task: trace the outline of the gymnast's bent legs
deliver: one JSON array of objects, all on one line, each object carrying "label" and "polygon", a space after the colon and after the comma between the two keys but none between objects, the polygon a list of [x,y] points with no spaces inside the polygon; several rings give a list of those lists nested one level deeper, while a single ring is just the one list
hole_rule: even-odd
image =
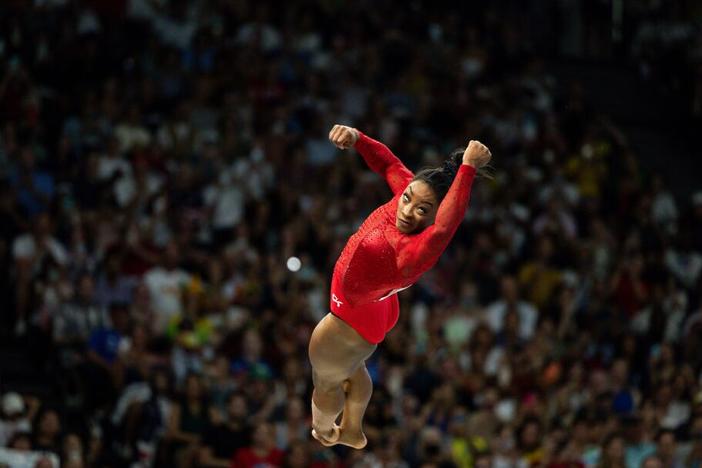
[{"label": "gymnast's bent legs", "polygon": [[[312,435],[325,446],[341,444],[360,449],[366,445],[366,438],[362,430],[362,420],[372,393],[372,383],[364,362],[371,356],[377,347],[364,339],[351,327],[333,314],[329,313],[318,324],[312,334],[309,345],[309,357],[313,369],[312,424]],[[343,410],[341,426],[336,426],[336,419]]]}]

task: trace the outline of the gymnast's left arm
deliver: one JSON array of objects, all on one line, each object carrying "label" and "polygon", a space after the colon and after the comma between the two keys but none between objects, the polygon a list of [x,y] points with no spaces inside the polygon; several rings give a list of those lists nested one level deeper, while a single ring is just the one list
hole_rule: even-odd
[{"label": "gymnast's left arm", "polygon": [[472,185],[478,168],[485,166],[490,160],[492,156],[488,148],[478,141],[471,141],[463,154],[463,162],[460,166],[449,190],[439,206],[434,224],[430,226],[416,236],[405,236],[398,246],[398,257],[397,262],[398,270],[405,276],[409,277],[427,270],[433,266],[447,246],[462,221],[469,203]]},{"label": "gymnast's left arm", "polygon": [[405,236],[397,247],[397,262],[398,270],[405,276],[413,276],[419,271],[423,272],[433,266],[447,246],[462,221],[469,203],[472,185],[476,172],[476,168],[462,163],[449,190],[439,206],[434,224],[415,236]]}]

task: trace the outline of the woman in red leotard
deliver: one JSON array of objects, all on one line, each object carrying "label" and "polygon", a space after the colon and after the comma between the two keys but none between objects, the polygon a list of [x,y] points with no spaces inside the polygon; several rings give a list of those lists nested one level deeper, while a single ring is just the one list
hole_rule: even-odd
[{"label": "woman in red leotard", "polygon": [[[437,262],[464,217],[476,171],[491,160],[491,152],[478,141],[470,141],[464,152],[451,157],[440,168],[426,169],[415,175],[383,144],[350,127],[335,124],[329,135],[331,142],[341,149],[353,147],[360,153],[370,168],[385,178],[394,195],[391,200],[374,211],[349,239],[334,268],[330,298],[330,312],[319,322],[312,334],[309,345],[309,357],[313,368],[312,435],[325,446],[341,444],[360,449],[367,444],[362,429],[362,419],[372,392],[372,382],[364,364],[397,321],[399,313],[398,291],[409,287]],[[336,419],[343,412],[341,424],[337,426]]]}]

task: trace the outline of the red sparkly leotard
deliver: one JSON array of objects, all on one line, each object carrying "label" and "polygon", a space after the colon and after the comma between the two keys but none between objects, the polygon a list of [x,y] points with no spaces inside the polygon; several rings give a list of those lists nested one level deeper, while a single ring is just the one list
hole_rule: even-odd
[{"label": "red sparkly leotard", "polygon": [[396,211],[399,198],[414,176],[385,145],[360,133],[355,147],[371,169],[385,178],[394,195],[390,201],[375,210],[349,239],[335,266],[332,280],[330,305],[332,313],[354,328],[368,342],[376,344],[381,342],[396,323],[399,316],[399,303],[396,292],[411,286],[419,277],[436,263],[460,224],[468,205],[472,183],[476,172],[474,167],[463,164],[459,167],[456,177],[439,207],[434,224],[417,234],[403,234],[396,228]]}]

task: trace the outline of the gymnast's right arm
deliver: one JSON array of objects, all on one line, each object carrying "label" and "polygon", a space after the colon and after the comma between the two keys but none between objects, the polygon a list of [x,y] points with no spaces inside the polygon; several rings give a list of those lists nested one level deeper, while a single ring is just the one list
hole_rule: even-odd
[{"label": "gymnast's right arm", "polygon": [[383,177],[387,182],[395,195],[403,191],[414,176],[410,170],[394,155],[386,145],[367,136],[355,128],[341,125],[334,125],[329,135],[330,141],[341,149],[346,149],[353,146],[361,155],[369,167],[375,172]]}]

